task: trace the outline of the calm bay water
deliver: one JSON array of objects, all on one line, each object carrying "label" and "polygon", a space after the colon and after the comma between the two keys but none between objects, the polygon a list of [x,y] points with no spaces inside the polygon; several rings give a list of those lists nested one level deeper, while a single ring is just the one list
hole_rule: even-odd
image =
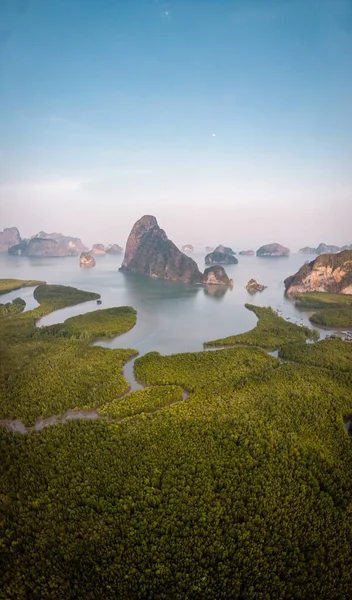
[{"label": "calm bay water", "polygon": [[[118,270],[124,256],[104,256],[96,258],[96,267],[92,269],[79,268],[78,257],[58,258],[31,258],[11,256],[3,253],[0,257],[0,278],[38,279],[51,283],[75,286],[81,289],[100,293],[102,298],[101,308],[124,305],[134,306],[138,313],[137,324],[133,330],[113,340],[100,341],[99,345],[113,348],[128,347],[136,349],[141,355],[154,349],[164,354],[201,350],[204,341],[243,332],[254,327],[257,321],[255,315],[243,306],[246,302],[281,310],[284,317],[294,322],[308,324],[309,313],[299,311],[284,295],[284,279],[289,275],[296,272],[306,259],[303,255],[294,254],[287,258],[261,258],[239,255],[239,264],[226,266],[227,273],[234,281],[233,289],[220,289],[216,286],[203,287],[122,274]],[[57,311],[43,318],[39,325],[47,325],[60,322],[71,316],[98,309],[96,302],[88,302],[81,305]],[[5,302],[19,296],[26,300],[28,310],[37,305],[32,295],[33,289],[23,289],[2,296],[0,301]],[[245,289],[246,282],[252,277],[269,288],[252,296]],[[202,271],[204,267],[204,254],[192,254]],[[323,330],[322,337],[330,332]]]}]

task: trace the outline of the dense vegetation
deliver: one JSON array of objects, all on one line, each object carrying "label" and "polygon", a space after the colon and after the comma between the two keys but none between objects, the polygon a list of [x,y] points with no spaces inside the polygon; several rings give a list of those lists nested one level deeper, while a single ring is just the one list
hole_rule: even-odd
[{"label": "dense vegetation", "polygon": [[27,425],[32,425],[39,416],[48,417],[54,414],[61,414],[69,408],[93,408],[103,404],[128,390],[128,384],[122,375],[123,364],[138,353],[132,350],[115,350],[99,347],[91,347],[85,342],[65,339],[48,338],[41,340],[36,339],[7,347],[2,354],[0,368],[0,418],[20,419]]},{"label": "dense vegetation", "polygon": [[352,295],[342,294],[333,294],[322,292],[316,292],[314,293],[306,293],[297,295],[295,303],[297,307],[301,307],[306,309],[323,308],[337,308],[341,307],[352,306]]},{"label": "dense vegetation", "polygon": [[64,322],[38,329],[38,335],[42,336],[53,335],[63,337],[74,337],[91,341],[101,338],[112,338],[126,332],[134,326],[136,322],[136,312],[133,308],[126,306],[122,306],[89,312],[84,314],[69,318]]},{"label": "dense vegetation", "polygon": [[88,343],[104,330],[109,332],[113,330],[118,333],[126,331],[134,325],[136,319],[135,310],[124,307],[121,312],[102,311],[103,317],[97,317],[97,326],[93,323],[94,315],[81,321],[86,330],[79,331],[79,317],[73,318],[68,328],[72,334],[69,338],[62,335],[63,325],[44,328],[46,335],[35,327],[35,319],[52,310],[94,299],[99,295],[64,286],[40,285],[33,293],[40,305],[37,309],[0,321],[0,392],[1,396],[0,409],[0,418],[22,419],[25,424],[30,425],[40,416],[45,417],[62,413],[69,408],[91,408],[100,406],[126,392],[129,386],[122,374],[123,364],[138,353],[133,350],[115,350],[99,347],[90,347]]},{"label": "dense vegetation", "polygon": [[100,299],[100,294],[83,291],[73,287],[60,285],[45,285],[39,285],[35,290],[33,294],[38,303],[47,307],[49,312],[51,311],[85,302],[91,300],[95,300]]},{"label": "dense vegetation", "polygon": [[[6,376],[1,378],[0,410],[8,383],[17,388],[15,415],[25,415],[30,423],[36,410],[45,411],[41,386],[50,395],[52,387],[58,391],[56,398],[67,403],[67,389],[77,389],[77,401],[99,404],[104,415],[125,419],[118,423],[111,421],[73,421],[26,435],[15,434],[0,427],[0,600],[157,600],[350,600],[352,577],[352,445],[343,425],[344,417],[352,413],[351,380],[351,345],[336,339],[312,344],[302,343],[308,336],[295,326],[286,328],[265,309],[255,309],[262,325],[263,342],[287,339],[296,342],[280,350],[280,356],[296,362],[282,363],[258,348],[243,347],[166,356],[153,352],[136,360],[135,373],[139,380],[154,386],[108,402],[117,379],[109,379],[113,370],[117,378],[129,352],[92,347],[83,339],[60,337],[53,331],[47,335],[35,335],[34,321],[41,309],[50,310],[49,293],[40,309],[0,320],[1,352],[5,352]],[[29,389],[32,401],[24,404],[22,393]],[[180,402],[183,388],[191,392],[186,402]],[[5,398],[10,415],[14,406]],[[59,382],[58,363],[62,376]]]},{"label": "dense vegetation", "polygon": [[283,359],[292,361],[325,369],[330,369],[335,372],[346,371],[352,373],[352,343],[344,342],[338,338],[328,340],[322,340],[315,344],[296,344],[287,346],[279,350],[279,357]]},{"label": "dense vegetation", "polygon": [[248,304],[245,304],[246,308],[254,312],[258,318],[258,322],[255,328],[245,333],[211,341],[205,343],[204,347],[217,347],[241,344],[249,346],[256,346],[273,350],[278,348],[286,344],[304,341],[308,339],[319,339],[319,334],[315,331],[305,326],[300,326],[286,321],[281,317],[271,308],[259,307]]},{"label": "dense vegetation", "polygon": [[30,598],[124,600],[154,598],[195,599],[266,599],[349,600],[352,580],[352,447],[343,425],[343,415],[352,410],[350,390],[323,373],[301,366],[283,364],[238,389],[215,395],[210,388],[195,389],[188,400],[148,416],[136,416],[118,424],[107,422],[71,422],[24,436],[0,430],[0,449],[2,460],[0,598],[18,600]]},{"label": "dense vegetation", "polygon": [[123,418],[145,412],[151,412],[155,410],[182,400],[183,396],[183,391],[181,387],[173,385],[166,385],[162,386],[148,387],[142,390],[138,390],[130,393],[122,398],[116,399],[106,404],[97,410],[99,413],[114,418]]},{"label": "dense vegetation", "polygon": [[43,281],[30,280],[8,279],[0,279],[0,295],[25,287],[32,287],[37,286],[44,283]]},{"label": "dense vegetation", "polygon": [[296,305],[301,308],[309,310],[314,309],[322,309],[315,313],[310,317],[310,321],[317,325],[328,327],[352,327],[352,295],[321,293],[310,293],[300,294],[296,299]]},{"label": "dense vegetation", "polygon": [[312,315],[309,320],[314,324],[326,327],[352,327],[352,305],[351,307],[339,308],[332,308],[324,310],[320,310]]},{"label": "dense vegetation", "polygon": [[278,361],[260,349],[251,349],[238,347],[211,352],[201,352],[177,354],[164,357],[157,352],[151,352],[135,360],[134,371],[137,379],[149,385],[178,385],[190,391],[201,389],[211,394],[216,394],[243,384],[243,382],[273,368],[277,367]]},{"label": "dense vegetation", "polygon": [[24,308],[25,308],[26,304],[24,300],[20,298],[16,298],[11,302],[9,302],[5,304],[0,304],[0,317],[5,317],[23,312]]}]

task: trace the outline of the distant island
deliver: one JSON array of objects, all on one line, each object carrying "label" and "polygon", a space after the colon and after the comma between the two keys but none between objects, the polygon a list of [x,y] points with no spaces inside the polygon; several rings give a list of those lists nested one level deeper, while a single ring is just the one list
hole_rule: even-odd
[{"label": "distant island", "polygon": [[109,254],[115,255],[120,254],[123,252],[123,248],[117,244],[115,243],[116,244],[111,244],[106,247],[106,253]]},{"label": "distant island", "polygon": [[243,250],[239,252],[239,255],[241,255],[254,256],[255,254],[256,253],[252,250]]},{"label": "distant island", "polygon": [[187,245],[182,246],[182,252],[194,252],[194,248],[193,245],[189,244],[185,244]]},{"label": "distant island", "polygon": [[[48,233],[41,231],[28,239],[22,239],[16,226],[11,228],[5,228],[0,234],[0,252],[6,252],[11,255],[34,257],[57,257],[78,256],[80,253],[89,251],[87,247],[78,237],[67,236],[56,232],[52,233]],[[92,245],[91,253],[95,255],[114,254],[122,254],[123,248],[116,243],[110,244],[106,247],[100,243]]]},{"label": "distant island", "polygon": [[264,245],[259,248],[255,254],[259,257],[280,257],[289,256],[290,252],[289,248],[283,246],[277,243],[272,243],[270,244]]},{"label": "distant island", "polygon": [[328,245],[324,243],[320,243],[317,248],[307,246],[300,249],[298,253],[305,254],[312,254],[316,255],[337,253],[346,250],[352,250],[352,245],[345,245],[341,247],[334,245]]},{"label": "distant island", "polygon": [[285,279],[284,283],[287,295],[295,295],[307,292],[324,292],[346,294],[352,294],[352,250],[345,250],[336,254],[324,254],[319,256],[311,262],[303,265],[297,273]]},{"label": "distant island", "polygon": [[237,259],[234,255],[216,250],[213,251],[205,256],[205,263],[208,264],[238,264],[238,260]]},{"label": "distant island", "polygon": [[92,247],[91,253],[95,255],[105,255],[106,253],[106,249],[104,245],[105,244],[98,243],[96,245],[95,243]]},{"label": "distant island", "polygon": [[204,276],[199,270],[195,261],[179,250],[175,244],[168,238],[164,230],[160,228],[155,217],[151,215],[145,215],[135,223],[128,238],[123,262],[120,271],[127,273],[133,273],[158,278],[197,284],[212,284],[223,285],[225,280],[231,283],[224,270],[214,269],[205,271]]},{"label": "distant island", "polygon": [[8,253],[12,255],[36,257],[53,257],[76,256],[81,252],[89,250],[80,239],[76,237],[66,236],[60,233],[51,233],[49,234],[43,231],[41,231],[29,239],[23,239],[18,243],[8,248]]}]

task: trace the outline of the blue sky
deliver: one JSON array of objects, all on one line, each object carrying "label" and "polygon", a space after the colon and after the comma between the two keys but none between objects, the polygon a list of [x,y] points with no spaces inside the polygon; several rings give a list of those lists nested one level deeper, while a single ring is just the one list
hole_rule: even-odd
[{"label": "blue sky", "polygon": [[24,237],[43,229],[78,235],[88,242],[124,242],[134,221],[144,213],[153,213],[176,243],[225,243],[248,246],[274,241],[292,245],[352,242],[352,0],[169,0],[0,0],[0,229],[17,224]]}]

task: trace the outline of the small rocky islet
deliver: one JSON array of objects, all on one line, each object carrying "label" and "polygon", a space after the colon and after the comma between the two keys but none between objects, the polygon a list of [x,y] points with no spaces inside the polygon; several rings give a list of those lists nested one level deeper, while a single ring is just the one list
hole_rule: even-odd
[{"label": "small rocky islet", "polygon": [[246,286],[247,291],[251,294],[253,294],[257,292],[261,292],[265,290],[267,287],[267,286],[260,284],[253,278],[249,280]]},{"label": "small rocky islet", "polygon": [[80,262],[79,260],[80,267],[89,268],[95,267],[96,263],[95,259],[94,258],[90,252],[82,252],[80,256]]}]

